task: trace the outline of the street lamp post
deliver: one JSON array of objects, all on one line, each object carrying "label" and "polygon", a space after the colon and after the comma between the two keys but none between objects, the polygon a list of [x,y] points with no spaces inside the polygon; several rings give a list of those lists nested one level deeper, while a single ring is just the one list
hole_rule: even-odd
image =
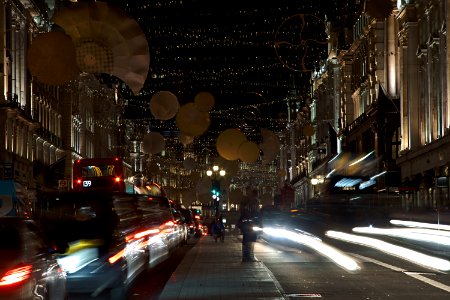
[{"label": "street lamp post", "polygon": [[215,215],[217,218],[219,214],[220,200],[221,193],[220,184],[221,180],[225,175],[226,174],[225,170],[221,169],[219,171],[219,166],[215,165],[214,165],[211,170],[206,170],[206,175],[211,178],[212,185],[211,188],[211,195],[215,210]]}]

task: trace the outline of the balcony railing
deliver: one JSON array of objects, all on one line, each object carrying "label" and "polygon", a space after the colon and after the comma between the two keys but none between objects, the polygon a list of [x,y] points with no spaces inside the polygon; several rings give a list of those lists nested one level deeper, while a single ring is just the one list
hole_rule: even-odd
[{"label": "balcony railing", "polygon": [[46,140],[55,146],[59,148],[63,147],[62,146],[62,142],[61,138],[60,138],[48,130],[44,128],[41,127],[36,130],[36,134],[40,136],[42,138]]}]

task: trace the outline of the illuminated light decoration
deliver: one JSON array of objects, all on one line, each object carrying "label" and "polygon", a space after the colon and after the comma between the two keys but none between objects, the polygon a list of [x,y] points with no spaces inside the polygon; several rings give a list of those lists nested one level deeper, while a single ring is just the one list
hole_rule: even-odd
[{"label": "illuminated light decoration", "polygon": [[50,85],[62,85],[76,78],[79,72],[76,60],[76,55],[75,46],[69,35],[59,31],[54,31],[40,34],[34,38],[31,45],[28,50],[27,57],[28,68],[31,74],[40,82]]},{"label": "illuminated light decoration", "polygon": [[336,182],[334,186],[337,187],[345,188],[348,187],[353,187],[357,185],[358,183],[362,182],[362,179],[343,178],[337,182]]},{"label": "illuminated light decoration", "polygon": [[344,241],[366,246],[376,249],[380,251],[426,267],[443,271],[450,271],[450,261],[443,259],[435,257],[413,250],[403,247],[392,244],[378,239],[350,234],[342,232],[334,231],[327,231],[326,234],[329,237]]},{"label": "illuminated light decoration", "polygon": [[26,280],[31,276],[32,270],[32,266],[30,265],[26,265],[7,271],[5,274],[0,280],[0,286],[7,286],[16,284],[22,282]]},{"label": "illuminated light decoration", "polygon": [[115,177],[115,181],[116,183],[121,182],[121,178],[119,177]]},{"label": "illuminated light decoration", "polygon": [[[318,61],[325,52],[328,41],[328,37],[326,33],[327,24],[317,16],[310,14],[295,14],[285,19],[276,30],[274,48],[279,61],[287,68],[293,71],[310,73],[315,69],[314,62]],[[286,58],[291,58],[290,62]]]},{"label": "illuminated light decoration", "polygon": [[180,107],[180,105],[177,98],[172,92],[168,91],[159,91],[153,95],[150,101],[150,110],[152,114],[156,119],[163,120],[167,120],[171,119],[175,117]]},{"label": "illuminated light decoration", "polygon": [[63,29],[72,39],[76,48],[76,56],[77,64],[83,72],[92,73],[104,73],[113,75],[122,80],[136,96],[143,87],[148,73],[150,62],[149,47],[144,33],[137,22],[120,9],[105,2],[98,1],[90,3],[77,3],[59,10],[52,16],[52,21]]}]

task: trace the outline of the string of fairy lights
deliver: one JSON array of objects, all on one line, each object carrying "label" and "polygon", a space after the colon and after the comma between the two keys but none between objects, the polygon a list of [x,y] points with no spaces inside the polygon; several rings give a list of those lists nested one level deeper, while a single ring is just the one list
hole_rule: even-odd
[{"label": "string of fairy lights", "polygon": [[[216,104],[210,113],[211,124],[206,133],[194,139],[194,144],[188,147],[196,153],[214,145],[218,134],[227,127],[237,127],[242,129],[250,140],[258,141],[261,137],[259,128],[268,128],[275,131],[283,131],[288,122],[288,108],[301,107],[311,96],[311,72],[326,55],[327,45],[323,27],[316,24],[331,22],[334,28],[343,32],[345,26],[352,23],[355,12],[364,4],[364,0],[310,0],[298,1],[280,0],[276,1],[240,0],[175,0],[139,1],[105,0],[124,10],[138,22],[147,36],[150,52],[150,69],[144,89],[137,95],[132,95],[123,84],[122,92],[124,117],[120,120],[108,119],[99,120],[98,127],[122,128],[130,121],[145,125],[149,130],[160,132],[167,137],[176,137],[179,131],[174,120],[163,121],[157,120],[150,114],[149,103],[152,95],[159,91],[171,91],[176,95],[181,105],[193,100],[197,93],[204,90],[214,94]],[[288,23],[280,28],[284,21],[297,14],[310,14],[320,19],[307,34],[315,35],[314,30],[320,30],[320,37],[314,38],[321,43],[310,43],[307,54],[298,52],[298,44],[308,37],[299,35],[299,23]],[[178,142],[168,142],[167,151],[177,152],[186,148]],[[290,46],[276,49],[277,42],[289,41]],[[297,72],[302,68],[308,72]]]}]

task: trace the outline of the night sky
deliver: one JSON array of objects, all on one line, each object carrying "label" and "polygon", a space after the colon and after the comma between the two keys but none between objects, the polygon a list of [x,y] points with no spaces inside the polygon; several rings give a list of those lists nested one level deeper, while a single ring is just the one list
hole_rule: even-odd
[{"label": "night sky", "polygon": [[311,95],[310,79],[311,73],[327,55],[327,38],[325,32],[325,20],[331,21],[336,29],[353,23],[355,10],[361,6],[358,0],[341,1],[337,0],[282,0],[272,1],[258,0],[162,0],[158,1],[128,0],[107,0],[112,4],[120,8],[137,21],[146,35],[150,50],[150,69],[144,89],[136,96],[124,88],[123,94],[126,99],[125,118],[148,122],[154,130],[176,129],[173,124],[152,119],[148,106],[152,95],[158,91],[166,90],[176,94],[181,105],[192,101],[199,91],[209,91],[215,96],[216,104],[211,113],[211,123],[210,134],[216,134],[225,128],[236,127],[252,132],[262,127],[280,131],[286,124],[287,113],[286,99],[290,97],[300,109]]}]

